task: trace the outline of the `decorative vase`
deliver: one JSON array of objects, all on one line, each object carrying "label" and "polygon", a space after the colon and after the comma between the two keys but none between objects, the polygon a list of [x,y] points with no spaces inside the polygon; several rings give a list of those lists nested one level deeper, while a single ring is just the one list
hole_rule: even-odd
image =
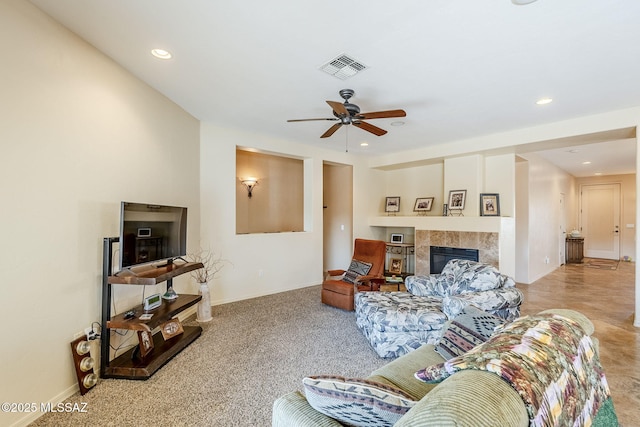
[{"label": "decorative vase", "polygon": [[197,322],[207,322],[212,320],[212,314],[210,298],[210,293],[208,285],[205,281],[204,283],[200,283],[199,294],[202,298],[197,307]]}]

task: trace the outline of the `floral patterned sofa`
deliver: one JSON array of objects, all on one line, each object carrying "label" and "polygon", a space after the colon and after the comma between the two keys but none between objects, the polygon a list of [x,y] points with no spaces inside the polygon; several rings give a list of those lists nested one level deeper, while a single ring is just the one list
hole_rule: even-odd
[{"label": "floral patterned sofa", "polygon": [[379,356],[385,358],[396,358],[417,348],[426,343],[433,344],[441,337],[445,323],[459,314],[468,306],[473,305],[484,311],[509,321],[519,316],[523,295],[516,287],[513,279],[502,274],[493,266],[468,260],[453,259],[447,263],[440,274],[434,274],[427,276],[408,276],[405,283],[408,292],[363,292],[355,294],[356,323]]}]

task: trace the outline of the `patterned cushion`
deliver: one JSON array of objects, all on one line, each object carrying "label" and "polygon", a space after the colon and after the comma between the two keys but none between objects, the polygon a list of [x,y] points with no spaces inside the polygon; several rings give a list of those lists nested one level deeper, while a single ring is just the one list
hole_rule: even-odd
[{"label": "patterned cushion", "polygon": [[423,297],[436,297],[441,298],[445,296],[448,286],[445,276],[433,274],[426,276],[408,276],[405,280],[405,284],[407,291],[413,295]]},{"label": "patterned cushion", "polygon": [[467,292],[483,291],[500,288],[503,286],[505,278],[496,268],[490,265],[468,260],[462,260],[456,259],[448,262],[443,269],[442,275],[445,275],[450,286],[447,290],[448,295],[454,295]]},{"label": "patterned cushion", "polygon": [[502,318],[509,321],[513,320],[519,316],[520,307],[524,297],[523,293],[518,289],[514,287],[505,288],[475,292],[468,292],[456,295],[447,296],[443,300],[443,311],[449,319],[455,318],[467,307],[473,305],[486,312]]},{"label": "patterned cushion", "polygon": [[350,265],[348,270],[345,274],[342,280],[354,284],[358,276],[364,276],[368,274],[372,266],[372,264],[357,260],[353,259]]},{"label": "patterned cushion", "polygon": [[417,403],[411,397],[401,390],[387,385],[362,379],[351,379],[338,376],[313,376],[302,379],[307,400],[314,409],[344,424],[354,426],[392,426],[410,409]]},{"label": "patterned cushion", "polygon": [[461,315],[456,317],[445,325],[444,332],[435,349],[437,353],[447,360],[465,353],[474,347],[486,341],[491,337],[497,327],[503,324],[503,320],[485,312],[473,306],[469,306],[464,309]]}]

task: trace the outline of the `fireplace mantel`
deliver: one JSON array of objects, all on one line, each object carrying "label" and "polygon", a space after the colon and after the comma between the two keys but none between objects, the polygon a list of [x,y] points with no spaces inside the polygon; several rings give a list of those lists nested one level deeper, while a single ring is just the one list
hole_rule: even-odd
[{"label": "fireplace mantel", "polygon": [[[369,218],[369,225],[375,227],[408,227],[416,229],[416,274],[428,274],[428,258],[428,254],[418,249],[428,242],[420,242],[420,236],[425,234],[418,231],[444,232],[446,240],[450,240],[447,235],[452,236],[453,240],[461,238],[467,241],[473,241],[486,233],[495,233],[497,237],[497,247],[490,248],[492,253],[497,255],[497,261],[491,263],[496,265],[502,273],[515,278],[515,219],[510,217],[464,217],[450,216],[446,217],[438,216],[378,216]],[[482,251],[480,260],[483,261]],[[482,250],[488,248],[477,247]],[[427,256],[426,263],[423,257]]]},{"label": "fireplace mantel", "polygon": [[441,216],[378,216],[369,218],[369,226],[388,227],[411,227],[422,230],[458,231],[465,232],[495,232],[499,233],[508,228],[514,228],[514,219],[510,217],[479,217],[449,216],[445,217]]}]

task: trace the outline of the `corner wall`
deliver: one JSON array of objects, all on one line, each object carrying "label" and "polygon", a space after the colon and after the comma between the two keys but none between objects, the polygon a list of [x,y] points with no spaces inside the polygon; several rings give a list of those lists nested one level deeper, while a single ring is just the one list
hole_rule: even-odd
[{"label": "corner wall", "polygon": [[[350,154],[317,148],[309,144],[302,144],[236,129],[229,129],[210,122],[202,122],[201,129],[200,161],[201,180],[201,243],[204,248],[209,248],[231,262],[230,266],[225,267],[210,285],[213,306],[224,303],[320,284],[323,277],[323,169],[325,161],[346,165],[353,165],[353,184],[354,200],[353,211],[354,237],[372,238],[372,231],[362,226],[373,203],[378,201],[368,190],[376,175]],[[304,159],[305,231],[276,233],[236,234],[236,214],[235,210],[236,184],[235,155],[236,146],[256,149],[265,152]],[[253,198],[263,197],[257,186]],[[367,196],[366,205],[359,204],[362,196]],[[344,260],[344,267],[348,267],[349,258]],[[351,247],[347,250],[350,258]]]},{"label": "corner wall", "polygon": [[560,266],[560,244],[564,245],[564,230],[560,229],[561,225],[560,194],[567,195],[564,223],[570,228],[575,210],[575,179],[570,175],[536,154],[524,154],[520,156],[527,160],[526,172],[528,200],[526,216],[529,220],[526,224],[528,239],[517,238],[518,244],[517,251],[528,252],[527,265],[527,277],[519,275],[517,280],[528,284],[532,283]]},{"label": "corner wall", "polygon": [[[59,402],[78,390],[69,344],[76,334],[101,318],[102,237],[118,235],[121,200],[188,206],[188,240],[190,247],[198,241],[200,220],[198,155],[199,125],[197,120],[24,0],[0,1],[0,48],[4,56],[0,74],[0,140],[3,148],[0,172],[0,221],[4,226],[0,256],[1,282],[0,317],[13,327],[4,330],[1,348],[0,400],[4,402]],[[120,311],[128,307],[124,301],[133,298],[139,303],[142,291],[139,287],[119,288],[114,291]],[[41,414],[0,413],[0,425],[24,425]],[[178,292],[197,291],[195,285],[181,279],[175,282]]]}]

